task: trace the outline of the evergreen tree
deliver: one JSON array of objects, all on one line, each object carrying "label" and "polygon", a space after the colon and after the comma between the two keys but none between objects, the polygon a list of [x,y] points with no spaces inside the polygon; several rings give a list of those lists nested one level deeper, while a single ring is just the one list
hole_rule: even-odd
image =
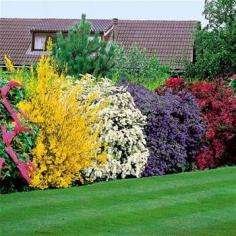
[{"label": "evergreen tree", "polygon": [[81,73],[82,74],[88,73],[93,75],[97,77],[104,76],[109,72],[114,65],[114,52],[115,48],[113,44],[110,42],[105,41],[100,38],[99,34],[91,34],[91,27],[90,23],[86,19],[86,17],[83,13],[80,23],[76,25],[70,29],[67,36],[63,36],[61,32],[57,34],[56,42],[53,46],[52,54],[55,58],[60,70],[66,70],[67,74],[79,77]]}]

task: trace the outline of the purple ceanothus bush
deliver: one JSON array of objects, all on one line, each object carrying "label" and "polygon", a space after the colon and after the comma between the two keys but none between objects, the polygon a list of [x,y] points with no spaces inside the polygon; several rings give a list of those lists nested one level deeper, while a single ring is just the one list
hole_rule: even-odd
[{"label": "purple ceanothus bush", "polygon": [[147,116],[147,124],[145,128],[145,132],[150,155],[145,169],[142,176],[164,175],[164,174],[189,170],[193,168],[193,164],[198,150],[200,141],[204,133],[204,126],[201,120],[199,109],[193,96],[189,93],[185,93],[173,94],[171,90],[167,91],[161,96],[139,85],[127,84],[129,83],[123,81],[119,84],[122,86],[127,86],[129,91],[133,97],[135,104],[139,108],[143,115]]}]

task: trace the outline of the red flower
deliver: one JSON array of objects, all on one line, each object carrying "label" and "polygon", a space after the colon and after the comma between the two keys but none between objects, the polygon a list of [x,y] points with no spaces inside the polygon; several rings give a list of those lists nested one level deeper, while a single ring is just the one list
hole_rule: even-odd
[{"label": "red flower", "polygon": [[212,130],[208,130],[205,135],[206,138],[209,139],[214,139],[215,135],[215,132]]},{"label": "red flower", "polygon": [[214,167],[213,152],[209,150],[207,151],[201,152],[197,157],[197,165],[198,169],[202,170],[203,169],[211,167],[212,168]]},{"label": "red flower", "polygon": [[165,85],[166,86],[169,88],[174,89],[172,90],[177,91],[181,88],[179,87],[183,87],[185,84],[185,80],[181,77],[170,77],[170,78],[166,80]]},{"label": "red flower", "polygon": [[223,154],[225,150],[225,145],[224,145],[222,140],[218,139],[215,139],[212,141],[212,145],[214,149],[215,153],[215,158],[220,158]]},{"label": "red flower", "polygon": [[227,144],[235,135],[236,119],[235,113],[236,111],[236,99],[233,95],[233,91],[222,81],[217,81],[215,82],[200,82],[192,85],[190,89],[193,94],[197,99],[200,108],[202,112],[202,118],[206,121],[208,125],[203,145],[207,146],[207,151],[200,153],[197,158],[197,161],[199,168],[210,168],[215,167],[221,165],[221,163],[225,164],[223,159],[222,159],[225,155]]}]

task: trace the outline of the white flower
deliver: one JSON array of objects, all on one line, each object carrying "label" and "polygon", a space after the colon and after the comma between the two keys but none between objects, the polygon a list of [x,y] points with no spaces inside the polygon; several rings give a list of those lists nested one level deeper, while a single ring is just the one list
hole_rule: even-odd
[{"label": "white flower", "polygon": [[[107,79],[103,79],[95,83],[92,78],[90,83],[86,84],[87,88],[87,92],[95,91],[100,93],[100,97],[101,101],[108,99],[110,103],[108,107],[103,110],[100,114],[104,122],[104,126],[101,134],[101,138],[107,147],[108,162],[100,166],[95,162],[93,167],[84,170],[85,175],[93,178],[94,179],[100,178],[109,179],[114,179],[119,177],[124,178],[128,176],[140,177],[145,167],[149,153],[147,148],[143,130],[143,128],[146,123],[146,117],[142,115],[140,111],[135,107],[133,99],[129,92],[127,92],[125,88],[115,86]],[[85,95],[83,99],[86,98],[86,92]]]}]

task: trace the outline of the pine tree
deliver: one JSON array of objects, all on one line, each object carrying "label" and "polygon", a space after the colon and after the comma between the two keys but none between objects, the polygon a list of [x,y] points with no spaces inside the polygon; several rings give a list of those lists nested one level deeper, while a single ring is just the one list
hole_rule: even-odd
[{"label": "pine tree", "polygon": [[110,42],[105,41],[100,38],[99,34],[91,34],[91,27],[90,23],[86,20],[86,16],[84,13],[80,22],[70,29],[67,36],[63,36],[61,32],[57,34],[56,42],[53,46],[52,54],[55,58],[60,70],[66,70],[68,75],[80,77],[80,75],[88,73],[93,75],[97,77],[105,76],[111,69],[114,65],[114,54],[115,46]]}]

